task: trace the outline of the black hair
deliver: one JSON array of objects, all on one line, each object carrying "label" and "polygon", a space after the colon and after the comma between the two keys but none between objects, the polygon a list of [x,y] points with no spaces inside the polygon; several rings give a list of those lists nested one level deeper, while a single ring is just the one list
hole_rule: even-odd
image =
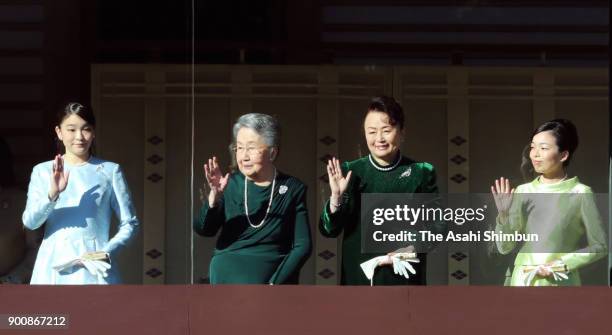
[{"label": "black hair", "polygon": [[394,98],[386,96],[381,96],[377,97],[374,97],[370,102],[367,110],[364,116],[364,119],[371,112],[380,112],[384,113],[388,116],[390,124],[394,126],[398,126],[400,130],[404,130],[404,115],[402,107],[400,105]]},{"label": "black hair", "polygon": [[563,163],[564,168],[568,166],[572,157],[578,146],[579,142],[578,134],[576,126],[570,121],[566,119],[555,119],[545,122],[534,130],[530,138],[530,142],[523,151],[522,159],[521,170],[525,179],[528,180],[533,178],[535,174],[529,155],[532,140],[534,136],[542,132],[549,131],[551,132],[555,139],[560,152],[567,151],[569,155]]},{"label": "black hair", "polygon": [[[89,125],[95,129],[96,121],[95,116],[92,109],[89,107],[77,102],[69,102],[57,113],[56,120],[56,125],[59,127],[64,120],[72,115],[76,115],[86,121]],[[58,152],[64,153],[65,149],[63,143],[57,138],[57,146]],[[94,147],[93,142],[89,149],[90,154],[94,154]]]}]

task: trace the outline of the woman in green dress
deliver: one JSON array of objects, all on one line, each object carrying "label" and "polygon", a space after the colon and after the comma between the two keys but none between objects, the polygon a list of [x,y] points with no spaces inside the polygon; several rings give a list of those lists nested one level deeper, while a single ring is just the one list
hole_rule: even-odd
[{"label": "woman in green dress", "polygon": [[239,171],[225,174],[221,172],[216,157],[211,158],[204,166],[205,177],[210,191],[201,208],[199,218],[194,224],[194,228],[197,233],[204,236],[214,236],[221,229],[211,261],[209,271],[211,284],[297,284],[300,269],[311,253],[311,240],[306,202],[307,192],[306,186],[296,178],[278,171],[273,163],[279,152],[280,128],[276,119],[268,115],[256,113],[242,115],[233,126],[233,145],[236,163]]},{"label": "woman in green dress", "polygon": [[[508,179],[504,178],[497,179],[491,188],[499,213],[497,217],[496,230],[506,233],[533,233],[539,235],[539,242],[526,242],[521,245],[515,260],[511,277],[505,284],[511,286],[575,286],[581,284],[579,269],[607,255],[607,239],[591,188],[579,182],[578,177],[567,178],[567,167],[578,145],[578,136],[576,128],[569,120],[557,119],[542,124],[533,132],[528,152],[523,161],[523,171],[526,176],[538,175],[531,182],[512,188]],[[515,241],[497,241],[497,248],[500,253],[507,254],[519,246]],[[587,246],[581,246],[585,236]]]},{"label": "woman in green dress", "polygon": [[[404,126],[404,115],[401,107],[393,98],[382,96],[373,99],[368,106],[364,119],[365,138],[370,154],[359,159],[341,164],[335,157],[329,161],[327,169],[331,194],[321,216],[319,230],[326,237],[338,237],[343,231],[342,251],[341,285],[386,285],[425,284],[426,256],[420,252],[417,257],[419,263],[414,263],[413,269],[415,273],[398,272],[391,257],[385,258],[378,263],[372,278],[367,278],[360,264],[381,255],[361,252],[361,227],[360,223],[361,193],[437,193],[436,174],[432,164],[420,162],[404,156],[400,152]],[[408,246],[386,256],[392,256],[397,252],[414,252],[414,246]]]}]

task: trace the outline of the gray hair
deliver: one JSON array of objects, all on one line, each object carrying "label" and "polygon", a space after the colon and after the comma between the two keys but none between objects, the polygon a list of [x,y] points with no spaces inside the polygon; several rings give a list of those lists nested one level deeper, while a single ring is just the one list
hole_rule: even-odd
[{"label": "gray hair", "polygon": [[240,116],[233,127],[233,144],[237,143],[236,142],[238,131],[242,128],[250,128],[263,138],[265,144],[270,147],[274,147],[278,148],[280,145],[280,139],[281,131],[280,126],[276,118],[266,114],[256,113],[251,113]]}]

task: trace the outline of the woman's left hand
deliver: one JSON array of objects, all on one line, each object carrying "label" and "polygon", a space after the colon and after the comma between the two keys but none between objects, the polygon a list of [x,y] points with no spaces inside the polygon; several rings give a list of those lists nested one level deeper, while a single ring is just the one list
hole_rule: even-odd
[{"label": "woman's left hand", "polygon": [[391,257],[399,253],[414,253],[414,246],[410,245],[410,246],[403,248],[401,248],[387,254],[388,257],[380,262],[379,261],[379,265],[392,265],[393,263],[392,259]]},{"label": "woman's left hand", "polygon": [[80,265],[89,271],[92,276],[101,276],[105,278],[108,276],[108,272],[111,267],[110,260],[108,253],[99,251],[95,251],[93,252],[87,252],[82,255],[79,262]]},{"label": "woman's left hand", "polygon": [[542,266],[538,267],[537,271],[537,275],[541,277],[549,277],[552,275],[552,271],[550,269],[553,263],[551,262],[549,263],[547,263]]}]

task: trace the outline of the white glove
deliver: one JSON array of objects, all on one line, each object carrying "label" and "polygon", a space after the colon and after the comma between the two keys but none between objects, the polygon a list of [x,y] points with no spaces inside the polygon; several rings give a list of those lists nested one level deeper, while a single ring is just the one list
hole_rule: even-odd
[{"label": "white glove", "polygon": [[545,269],[552,273],[553,279],[556,281],[566,280],[569,278],[565,269],[565,265],[561,262],[556,262],[551,265],[547,266],[548,265],[541,265],[524,268],[524,272],[528,273],[524,280],[524,286],[532,286],[533,283],[537,274],[540,269]]},{"label": "white glove", "polygon": [[108,260],[108,254],[101,252],[94,252],[90,253],[85,253],[80,257],[59,263],[53,267],[56,271],[61,272],[65,270],[78,265],[82,265],[91,275],[97,277],[101,275],[104,278],[108,276],[108,271],[111,267],[110,263],[105,260]]},{"label": "white glove", "polygon": [[81,264],[89,271],[91,275],[96,277],[101,276],[105,278],[108,276],[108,271],[111,267],[112,266],[108,263],[104,261],[94,260],[90,260],[84,259],[86,260],[81,260]]},{"label": "white glove", "polygon": [[70,268],[79,264],[81,259],[79,258],[74,258],[76,259],[65,260],[54,265],[53,268],[54,269],[59,272],[65,271],[66,270]]},{"label": "white glove", "polygon": [[379,264],[382,261],[386,260],[389,256],[383,255],[385,256],[381,256],[375,257],[365,262],[360,264],[360,265],[365,276],[370,280],[371,286],[373,286],[373,277],[375,270],[375,269]]},{"label": "white glove", "polygon": [[407,280],[409,277],[409,273],[415,276],[416,271],[411,263],[419,263],[420,261],[413,253],[405,255],[404,253],[399,253],[392,256],[391,257],[393,264],[394,274],[404,276]]},{"label": "white glove", "polygon": [[382,262],[386,262],[391,258],[395,274],[403,276],[406,278],[410,278],[408,272],[414,275],[416,271],[410,263],[418,263],[420,262],[415,253],[398,253],[391,256],[386,255],[375,257],[361,264],[360,265],[365,276],[370,280],[371,286],[373,286],[373,277],[376,267]]}]

